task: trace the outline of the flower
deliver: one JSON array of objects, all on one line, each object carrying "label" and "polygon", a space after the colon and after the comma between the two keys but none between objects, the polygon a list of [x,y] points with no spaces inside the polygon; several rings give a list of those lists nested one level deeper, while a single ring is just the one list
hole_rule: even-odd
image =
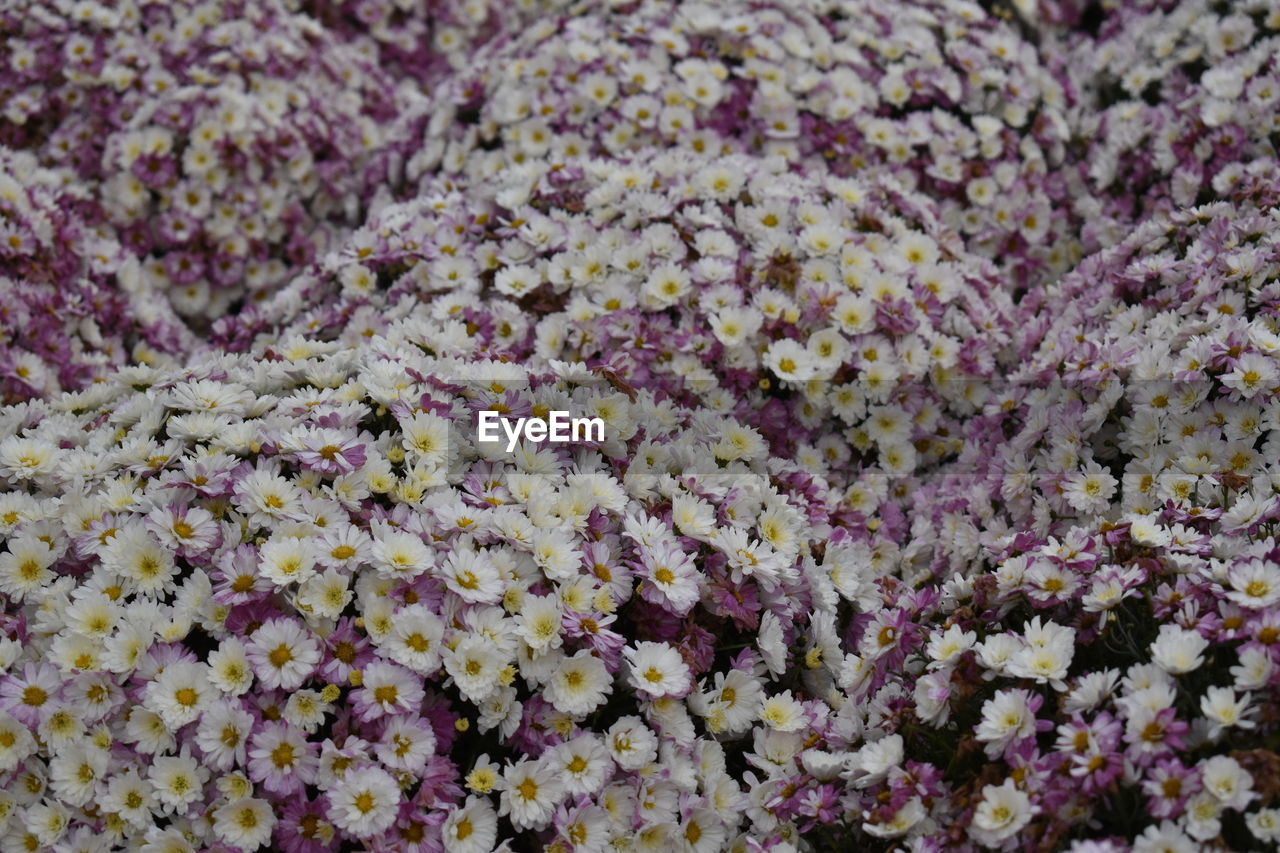
[{"label": "flower", "polygon": [[690,678],[687,666],[676,650],[664,643],[643,642],[626,648],[623,653],[628,665],[630,683],[637,691],[655,698],[669,695],[682,696],[690,689]]},{"label": "flower", "polygon": [[968,829],[971,838],[986,847],[1002,847],[1005,841],[1018,833],[1030,821],[1037,811],[1027,793],[1018,789],[1012,779],[1008,779],[999,786],[987,785],[982,789],[981,798]]},{"label": "flower", "polygon": [[587,650],[580,650],[570,657],[564,657],[545,686],[545,697],[557,710],[575,717],[580,717],[593,712],[605,699],[611,690],[611,679],[603,662]]},{"label": "flower", "polygon": [[327,814],[337,828],[353,838],[370,838],[387,829],[394,823],[401,800],[400,788],[392,776],[374,765],[354,769],[328,790],[329,807]]},{"label": "flower", "polygon": [[255,850],[267,843],[277,820],[266,800],[247,797],[228,801],[216,809],[213,816],[213,828],[218,837],[227,843],[248,851]]},{"label": "flower", "polygon": [[563,786],[548,764],[536,761],[524,761],[506,768],[502,774],[499,815],[508,817],[517,829],[543,828],[549,824],[553,811],[563,794]]},{"label": "flower", "polygon": [[248,657],[255,674],[264,687],[270,688],[293,689],[301,686],[312,673],[320,659],[319,646],[305,629],[292,619],[278,618],[267,621],[252,636],[246,645]]}]

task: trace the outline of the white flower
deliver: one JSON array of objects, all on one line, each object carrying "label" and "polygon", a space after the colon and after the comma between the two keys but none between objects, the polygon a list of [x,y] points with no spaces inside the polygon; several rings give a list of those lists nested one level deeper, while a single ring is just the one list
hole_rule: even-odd
[{"label": "white flower", "polygon": [[472,550],[463,543],[449,554],[437,570],[449,589],[466,602],[493,604],[501,600],[504,590],[502,577],[497,567],[485,553]]},{"label": "white flower", "polygon": [[252,634],[247,645],[248,657],[258,678],[265,688],[291,690],[298,688],[314,671],[320,659],[319,645],[305,628],[293,619],[277,618],[264,623]]},{"label": "white flower", "polygon": [[764,700],[759,712],[759,719],[775,731],[788,732],[797,731],[804,727],[806,721],[804,711],[804,706],[793,698],[790,689]]},{"label": "white flower", "polygon": [[1233,389],[1241,397],[1249,399],[1261,392],[1272,389],[1280,375],[1270,358],[1260,354],[1248,352],[1243,354],[1236,360],[1232,370],[1219,378],[1222,384]]},{"label": "white flower", "polygon": [[1280,809],[1274,808],[1263,808],[1246,816],[1246,824],[1256,839],[1265,843],[1280,840]]},{"label": "white flower", "polygon": [[1205,760],[1200,766],[1201,777],[1204,788],[1222,803],[1223,807],[1235,810],[1242,810],[1258,795],[1252,790],[1253,784],[1252,776],[1234,759],[1228,756],[1218,755]]},{"label": "white flower", "polygon": [[208,676],[208,667],[204,664],[181,660],[170,663],[146,688],[144,696],[144,705],[160,716],[171,732],[195,720],[212,697]]},{"label": "white flower", "polygon": [[210,683],[226,694],[238,696],[246,692],[253,682],[253,671],[245,646],[237,637],[229,636],[223,640],[218,649],[210,654],[207,661],[209,667],[208,676]]},{"label": "white flower", "polygon": [[315,558],[310,544],[304,539],[285,536],[271,540],[262,545],[259,555],[259,573],[279,586],[305,582],[315,574]]},{"label": "white flower", "polygon": [[998,847],[1026,826],[1038,809],[1031,804],[1030,797],[1018,788],[1012,779],[1007,779],[1001,786],[988,785],[984,786],[981,799],[969,827],[969,833],[978,843],[988,847]]},{"label": "white flower", "polygon": [[209,772],[183,750],[183,754],[176,756],[159,756],[154,759],[147,772],[156,797],[167,811],[182,812],[187,805],[201,799],[204,784],[208,781]]},{"label": "white flower", "polygon": [[14,769],[36,749],[36,743],[28,728],[20,723],[6,712],[0,710],[0,773],[6,773]]},{"label": "white flower", "polygon": [[225,803],[214,812],[213,830],[222,841],[246,851],[256,850],[270,839],[276,820],[269,803],[264,800],[245,797]]},{"label": "white flower", "polygon": [[417,534],[388,528],[376,536],[372,545],[370,562],[381,576],[409,580],[427,571],[434,563],[432,551]]},{"label": "white flower", "polygon": [[1041,624],[1040,617],[1036,617],[1024,628],[1024,641],[1026,645],[1008,663],[1008,674],[1018,677],[1035,679],[1039,683],[1050,683],[1056,690],[1066,690],[1065,678],[1074,654],[1075,642],[1074,629],[1051,621]]},{"label": "white flower", "polygon": [[59,555],[50,543],[29,535],[20,535],[7,540],[8,550],[0,555],[0,592],[20,603],[29,592],[46,587],[55,577],[50,569]]},{"label": "white flower", "polygon": [[506,664],[506,660],[490,640],[475,634],[467,634],[450,650],[444,653],[444,666],[462,694],[470,701],[477,703],[483,702],[498,687],[500,671]]},{"label": "white flower", "polygon": [[1201,699],[1200,706],[1202,712],[1210,722],[1210,737],[1215,737],[1229,727],[1252,728],[1257,724],[1245,718],[1252,710],[1249,703],[1251,697],[1247,693],[1238,700],[1232,687],[1209,687]]},{"label": "white flower", "polygon": [[1072,472],[1062,481],[1063,496],[1072,508],[1081,513],[1092,513],[1099,512],[1106,508],[1119,482],[1108,472],[1095,462],[1088,462],[1082,470]]},{"label": "white flower", "polygon": [[603,662],[586,650],[580,650],[571,657],[564,658],[545,685],[544,696],[557,710],[574,717],[582,717],[596,709],[610,692],[611,678]]},{"label": "white flower", "polygon": [[1265,649],[1254,646],[1241,647],[1240,654],[1240,663],[1230,668],[1230,672],[1234,679],[1236,689],[1242,691],[1262,689],[1269,681],[1274,670],[1274,664],[1269,653]]},{"label": "white flower", "polygon": [[800,382],[804,382],[814,377],[818,370],[816,359],[811,352],[798,342],[789,338],[783,338],[772,343],[764,355],[764,365],[781,380]]},{"label": "white flower", "polygon": [[1174,823],[1166,820],[1157,825],[1147,826],[1143,833],[1133,840],[1132,853],[1199,853],[1201,848]]},{"label": "white flower", "polygon": [[403,434],[402,446],[407,453],[412,455],[414,461],[421,461],[432,467],[441,466],[449,460],[451,451],[450,436],[450,421],[435,414],[418,411],[408,418],[401,420],[399,424]]},{"label": "white flower", "polygon": [[299,609],[322,618],[337,618],[353,599],[353,594],[349,587],[350,575],[336,568],[329,568],[311,577],[300,584],[297,599]]},{"label": "white flower", "polygon": [[675,649],[665,643],[641,642],[634,647],[627,647],[624,652],[628,667],[629,682],[639,692],[650,697],[674,696],[679,697],[687,693],[691,685],[691,678],[687,664]]},{"label": "white flower", "polygon": [[894,768],[901,766],[904,758],[904,741],[900,734],[892,734],[866,744],[850,756],[844,774],[856,788],[866,788],[883,781]]},{"label": "white flower", "polygon": [[657,736],[636,716],[625,716],[614,723],[606,733],[605,745],[611,756],[623,770],[637,770],[652,763],[657,758],[658,744]]},{"label": "white flower", "polygon": [[394,823],[402,799],[399,785],[390,774],[376,766],[365,766],[350,771],[328,790],[329,803],[328,816],[337,827],[357,838],[368,838],[384,831]]},{"label": "white flower", "polygon": [[613,763],[608,752],[598,735],[587,733],[559,745],[552,750],[547,760],[558,772],[569,795],[594,794],[601,789],[613,768]]},{"label": "white flower", "polygon": [[442,825],[442,842],[447,853],[491,853],[497,839],[497,816],[486,797],[469,796],[464,804],[450,813]]},{"label": "white flower", "polygon": [[1029,704],[1029,694],[1019,689],[1000,690],[992,699],[985,701],[982,710],[982,718],[976,730],[976,738],[986,744],[985,751],[989,757],[994,758],[1002,753],[1007,745],[1017,740],[1034,735],[1036,731],[1036,717]]},{"label": "white flower", "polygon": [[1227,594],[1228,599],[1243,607],[1255,610],[1260,610],[1268,608],[1280,601],[1280,567],[1259,559],[1254,559],[1233,564],[1228,570],[1227,579],[1232,589]]},{"label": "white flower", "polygon": [[1172,540],[1172,535],[1168,528],[1161,526],[1156,517],[1148,515],[1135,515],[1130,517],[1130,537],[1138,544],[1151,547],[1162,547],[1168,545]]},{"label": "white flower", "polygon": [[549,764],[539,761],[525,760],[507,768],[502,775],[499,816],[510,816],[511,823],[517,830],[542,829],[549,824],[555,808],[564,795],[564,788],[558,776]]},{"label": "white flower", "polygon": [[959,656],[973,647],[977,637],[976,632],[970,631],[963,631],[959,625],[952,625],[944,632],[934,632],[930,638],[927,648],[927,653],[931,659],[929,669],[935,669],[944,667],[955,661]]},{"label": "white flower", "polygon": [[442,647],[445,626],[443,622],[430,608],[422,604],[413,604],[400,609],[395,613],[391,631],[382,644],[393,660],[423,675],[430,675],[436,672],[441,664]]},{"label": "white flower", "polygon": [[57,469],[61,453],[55,445],[44,439],[10,436],[0,442],[0,474],[9,478],[14,482],[41,477]]},{"label": "white flower", "polygon": [[899,837],[909,832],[927,818],[928,813],[919,797],[913,797],[898,809],[888,821],[882,822],[865,821],[862,825],[862,829],[873,836],[884,838]]},{"label": "white flower", "polygon": [[1209,643],[1196,631],[1185,629],[1173,624],[1162,624],[1157,637],[1151,646],[1152,661],[1170,674],[1183,674],[1196,669],[1204,663],[1203,653],[1208,647]]},{"label": "white flower", "polygon": [[521,604],[520,611],[516,618],[517,633],[531,649],[539,652],[560,647],[562,643],[562,617],[561,606],[557,596],[552,594],[543,596],[527,595]]}]

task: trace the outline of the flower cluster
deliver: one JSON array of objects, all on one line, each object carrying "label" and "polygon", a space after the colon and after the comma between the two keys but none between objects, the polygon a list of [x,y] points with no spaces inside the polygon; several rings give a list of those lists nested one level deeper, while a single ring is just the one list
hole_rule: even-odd
[{"label": "flower cluster", "polygon": [[799,2],[761,6],[746,1],[671,4],[646,0],[568,18],[545,17],[512,38],[499,40],[478,51],[472,64],[430,108],[420,148],[408,161],[409,176],[440,170],[472,180],[531,161],[560,162],[579,153],[625,159],[650,146],[676,146],[707,152],[775,155],[839,177],[880,169],[937,200],[948,223],[963,234],[970,249],[997,260],[1020,287],[1067,269],[1077,252],[1067,219],[1051,213],[1065,211],[1065,184],[1056,173],[1065,156],[1067,93],[1012,26],[972,3],[908,4]]},{"label": "flower cluster", "polygon": [[[0,472],[14,489],[4,495],[0,588],[9,603],[0,687],[0,766],[28,781],[7,794],[12,831],[47,847],[92,828],[115,843],[188,846],[197,841],[253,849],[271,840],[288,851],[328,849],[337,838],[357,839],[378,849],[489,849],[502,815],[516,831],[549,829],[576,842],[646,831],[660,848],[677,832],[709,851],[740,831],[752,780],[726,768],[726,752],[753,749],[696,733],[694,721],[739,741],[760,713],[777,713],[780,730],[794,733],[819,705],[766,694],[761,676],[785,667],[782,625],[802,623],[816,593],[811,582],[848,563],[842,548],[822,548],[833,493],[794,465],[770,460],[758,433],[728,417],[681,408],[645,392],[632,398],[581,366],[539,376],[500,361],[476,361],[462,322],[405,320],[357,350],[299,341],[270,361],[227,356],[197,370],[128,369],[86,391],[9,409],[0,441]],[[603,416],[607,440],[569,454],[525,446],[512,457],[471,439],[476,410],[570,408]],[[471,746],[490,751],[459,768]],[[751,652],[759,628],[769,644]]]},{"label": "flower cluster", "polygon": [[385,123],[398,114],[401,96],[394,82],[378,69],[377,58],[334,38],[308,16],[292,12],[279,0],[120,4],[23,2],[0,9],[7,56],[0,72],[4,111],[0,118],[0,146],[34,152],[42,165],[62,167],[74,174],[92,206],[90,225],[109,225],[156,289],[166,294],[180,315],[195,319],[223,314],[235,300],[282,281],[291,267],[308,261],[358,220],[394,167],[381,153]]},{"label": "flower cluster", "polygon": [[574,359],[615,372],[622,380],[754,419],[772,448],[831,480],[851,480],[873,467],[898,480],[955,453],[960,417],[972,411],[971,388],[995,382],[998,358],[1012,338],[1013,304],[990,263],[966,253],[958,236],[942,224],[929,200],[901,188],[892,178],[869,180],[789,173],[782,158],[660,152],[619,163],[589,160],[562,169],[528,167],[508,180],[493,180],[464,194],[438,195],[386,207],[336,253],[269,299],[215,327],[225,347],[249,347],[300,334],[354,343],[403,315],[462,320],[483,350],[527,364]]},{"label": "flower cluster", "polygon": [[1280,9],[1265,0],[1225,4],[1198,1],[1184,3],[1150,2],[1117,4],[1104,18],[1095,37],[1071,33],[1062,49],[1060,62],[1082,98],[1081,114],[1071,124],[1081,152],[1077,179],[1082,184],[1071,205],[1086,224],[1081,233],[1086,247],[1091,250],[1116,243],[1144,218],[1225,197],[1243,169],[1255,158],[1273,156],[1280,94],[1280,62],[1276,59],[1280,36]]},{"label": "flower cluster", "polygon": [[92,226],[94,199],[63,170],[41,169],[33,155],[0,148],[0,334],[0,398],[6,403],[53,395],[64,389],[78,389],[93,379],[131,362],[158,364],[192,347],[195,339],[144,278],[140,264],[118,241],[110,228]]},{"label": "flower cluster", "polygon": [[[1264,1],[775,2],[372,0],[98,4],[89,0],[0,10],[7,47],[0,143],[0,780],[0,849],[142,853],[607,851],[1060,850],[1083,853],[1274,849],[1280,835],[1280,169],[1274,155],[1277,8]],[[481,441],[480,415],[531,421],[566,411],[604,427],[568,442]]]}]

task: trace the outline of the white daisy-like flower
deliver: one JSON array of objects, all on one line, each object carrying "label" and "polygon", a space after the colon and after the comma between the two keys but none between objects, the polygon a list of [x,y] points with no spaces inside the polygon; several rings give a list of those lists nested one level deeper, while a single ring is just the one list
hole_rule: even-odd
[{"label": "white daisy-like flower", "polygon": [[437,671],[441,665],[444,630],[444,622],[424,604],[413,604],[395,611],[392,628],[382,645],[393,660],[421,674],[429,675]]},{"label": "white daisy-like flower", "polygon": [[415,534],[405,531],[389,529],[381,532],[375,537],[371,550],[371,563],[381,576],[409,580],[427,571],[434,563],[433,551]]},{"label": "white daisy-like flower", "polygon": [[169,664],[146,688],[144,695],[144,706],[158,714],[170,730],[174,731],[196,720],[213,695],[209,681],[207,664],[188,661],[176,661]]},{"label": "white daisy-like flower", "polygon": [[249,797],[243,797],[226,803],[215,810],[213,816],[213,831],[222,840],[245,851],[253,851],[267,843],[270,838],[276,822],[276,817],[267,801]]},{"label": "white daisy-like flower", "polygon": [[180,756],[157,756],[146,772],[157,799],[167,812],[182,812],[186,806],[198,800],[203,795],[203,787],[209,777],[209,772],[184,750]]},{"label": "white daisy-like flower", "polygon": [[803,704],[793,698],[790,689],[779,694],[766,698],[759,710],[759,718],[772,730],[783,732],[792,732],[797,731],[804,727],[806,721]]},{"label": "white daisy-like flower", "polygon": [[658,738],[638,716],[625,716],[614,723],[606,733],[605,745],[615,762],[624,770],[637,770],[650,764],[658,757]]},{"label": "white daisy-like flower", "polygon": [[554,810],[564,795],[564,788],[557,774],[550,765],[541,761],[525,760],[507,768],[503,773],[499,786],[501,790],[499,816],[509,816],[513,826],[518,830],[545,828],[550,822]]},{"label": "white daisy-like flower", "polygon": [[208,679],[216,688],[229,695],[238,696],[244,694],[252,684],[254,675],[245,645],[237,637],[229,636],[223,640],[219,647],[208,656]]},{"label": "white daisy-like flower", "polygon": [[469,796],[464,804],[450,813],[441,827],[442,842],[447,853],[490,853],[496,843],[498,827],[496,813],[486,797]]},{"label": "white daisy-like flower", "polygon": [[1001,786],[987,785],[983,788],[982,797],[969,828],[970,835],[979,843],[988,847],[998,847],[1026,826],[1039,808],[1032,805],[1029,795],[1017,788],[1013,779],[1008,779]]},{"label": "white daisy-like flower", "polygon": [[453,649],[444,653],[444,666],[464,696],[470,701],[477,703],[483,702],[498,686],[500,673],[507,661],[490,640],[475,634],[466,634]]},{"label": "white daisy-like flower", "polygon": [[265,688],[289,690],[296,689],[311,675],[320,659],[319,645],[307,630],[293,619],[278,618],[267,621],[252,634],[247,645],[247,653],[255,674]]},{"label": "white daisy-like flower", "polygon": [[394,823],[402,798],[400,787],[390,774],[376,766],[365,766],[350,771],[328,791],[329,807],[327,814],[337,827],[357,838],[368,838],[384,831]]},{"label": "white daisy-like flower", "polygon": [[315,559],[312,547],[305,539],[286,536],[270,540],[262,545],[259,554],[259,573],[279,586],[305,582],[315,574]]},{"label": "white daisy-like flower", "polygon": [[691,678],[688,666],[677,650],[664,643],[642,642],[633,647],[627,647],[624,652],[628,667],[629,682],[640,693],[653,698],[665,696],[681,697],[687,693],[691,685]]},{"label": "white daisy-like flower", "polygon": [[594,710],[603,702],[610,692],[611,678],[604,663],[587,650],[580,650],[571,657],[564,657],[545,685],[544,696],[557,710],[574,717],[582,717]]}]

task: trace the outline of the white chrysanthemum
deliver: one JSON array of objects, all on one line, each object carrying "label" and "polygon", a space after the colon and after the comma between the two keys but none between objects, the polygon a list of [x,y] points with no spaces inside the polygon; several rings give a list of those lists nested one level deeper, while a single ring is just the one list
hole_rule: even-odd
[{"label": "white chrysanthemum", "polygon": [[788,690],[765,699],[759,711],[759,719],[771,729],[782,732],[792,732],[800,730],[805,724],[804,706],[794,698]]},{"label": "white chrysanthemum", "polygon": [[402,798],[399,786],[391,775],[378,767],[366,766],[349,772],[328,791],[329,803],[328,816],[337,827],[357,838],[366,838],[376,835],[390,827],[395,820]]},{"label": "white chrysanthemum", "polygon": [[466,543],[458,543],[437,569],[448,589],[468,603],[494,604],[501,600],[504,589],[501,573],[488,555],[468,548]]},{"label": "white chrysanthemum", "polygon": [[1203,654],[1210,644],[1199,632],[1183,628],[1173,624],[1162,624],[1157,637],[1151,645],[1152,661],[1165,671],[1174,675],[1187,673],[1201,666],[1204,662]]},{"label": "white chrysanthemum", "polygon": [[375,537],[371,551],[371,563],[380,574],[387,577],[409,580],[416,577],[429,569],[434,561],[431,549],[424,543],[420,537],[410,532],[387,529]]},{"label": "white chrysanthemum", "polygon": [[490,853],[496,843],[498,827],[496,813],[486,798],[469,796],[464,804],[450,813],[443,824],[441,830],[442,842],[447,853]]},{"label": "white chrysanthemum", "polygon": [[329,568],[305,580],[299,587],[297,600],[299,609],[322,618],[336,619],[352,600],[354,596],[349,586],[350,575],[336,568]]},{"label": "white chrysanthemum", "polygon": [[279,618],[270,620],[258,628],[251,636],[247,646],[247,652],[255,674],[265,688],[291,690],[297,688],[311,675],[320,659],[319,645],[305,628],[293,619]]},{"label": "white chrysanthemum", "polygon": [[444,622],[425,605],[414,603],[395,612],[392,628],[382,646],[395,661],[423,675],[433,674],[440,668],[444,630]]},{"label": "white chrysanthemum", "polygon": [[20,535],[7,540],[8,550],[0,555],[0,591],[11,598],[15,603],[22,601],[26,595],[35,590],[44,588],[54,578],[50,569],[59,555],[48,542],[30,535]]},{"label": "white chrysanthemum", "polygon": [[633,716],[626,716],[615,722],[606,733],[605,745],[613,759],[623,770],[637,770],[650,764],[657,758],[658,746],[657,736],[648,728],[640,718]]},{"label": "white chrysanthemum", "polygon": [[691,682],[688,666],[675,649],[665,643],[641,642],[633,647],[628,647],[623,651],[628,665],[629,682],[639,692],[649,697],[674,696],[679,697],[688,692]]},{"label": "white chrysanthemum", "polygon": [[267,843],[275,826],[276,818],[268,802],[260,799],[244,797],[226,803],[215,810],[213,817],[213,831],[222,840],[245,851],[253,851]]},{"label": "white chrysanthemum", "polygon": [[47,440],[15,436],[10,436],[0,442],[0,474],[16,482],[38,478],[53,472],[57,467],[61,454],[58,448]]},{"label": "white chrysanthemum", "polygon": [[412,454],[415,460],[424,462],[431,466],[440,466],[447,462],[450,452],[449,420],[434,414],[425,412],[415,412],[412,416],[401,420],[400,425],[403,435],[402,445],[406,453]]},{"label": "white chrysanthemum", "polygon": [[468,700],[476,703],[483,702],[497,687],[501,669],[506,665],[506,660],[488,639],[474,634],[468,634],[459,641],[454,648],[444,654],[445,669],[454,680],[460,691]]},{"label": "white chrysanthemum", "polygon": [[210,774],[193,758],[184,751],[180,756],[159,756],[154,759],[147,772],[156,798],[167,811],[182,812],[186,806],[200,799],[203,793],[203,787]]},{"label": "white chrysanthemum", "polygon": [[551,765],[541,761],[525,760],[507,768],[502,775],[499,816],[509,816],[513,826],[518,830],[545,828],[549,823],[555,808],[564,796],[564,787]]},{"label": "white chrysanthemum", "polygon": [[1017,788],[1013,780],[1009,779],[999,786],[987,785],[983,788],[982,797],[969,828],[969,834],[979,843],[988,847],[998,847],[1028,824],[1038,808],[1032,805],[1029,795]]},{"label": "white chrysanthemum", "polygon": [[254,675],[245,645],[237,637],[229,636],[223,640],[218,649],[209,654],[207,661],[209,667],[208,676],[210,683],[226,694],[238,696],[244,694],[252,684]]},{"label": "white chrysanthemum", "polygon": [[169,729],[173,732],[198,718],[203,708],[212,698],[208,674],[208,667],[204,664],[186,661],[176,661],[169,664],[146,688],[144,696],[144,705],[159,715]]},{"label": "white chrysanthemum", "polygon": [[520,637],[532,649],[539,652],[561,647],[562,641],[562,610],[556,595],[527,595],[521,604],[520,611],[516,618],[517,631]]},{"label": "white chrysanthemum", "polygon": [[571,657],[563,658],[545,685],[544,696],[557,710],[574,717],[582,717],[594,710],[601,704],[610,692],[611,678],[603,662],[586,650],[579,650]]},{"label": "white chrysanthemum", "polygon": [[259,555],[259,573],[279,586],[305,582],[315,574],[315,557],[311,545],[304,539],[286,536],[270,540],[262,545]]},{"label": "white chrysanthemum", "polygon": [[28,728],[20,723],[6,712],[0,710],[0,773],[6,773],[14,769],[36,749],[36,743]]}]

